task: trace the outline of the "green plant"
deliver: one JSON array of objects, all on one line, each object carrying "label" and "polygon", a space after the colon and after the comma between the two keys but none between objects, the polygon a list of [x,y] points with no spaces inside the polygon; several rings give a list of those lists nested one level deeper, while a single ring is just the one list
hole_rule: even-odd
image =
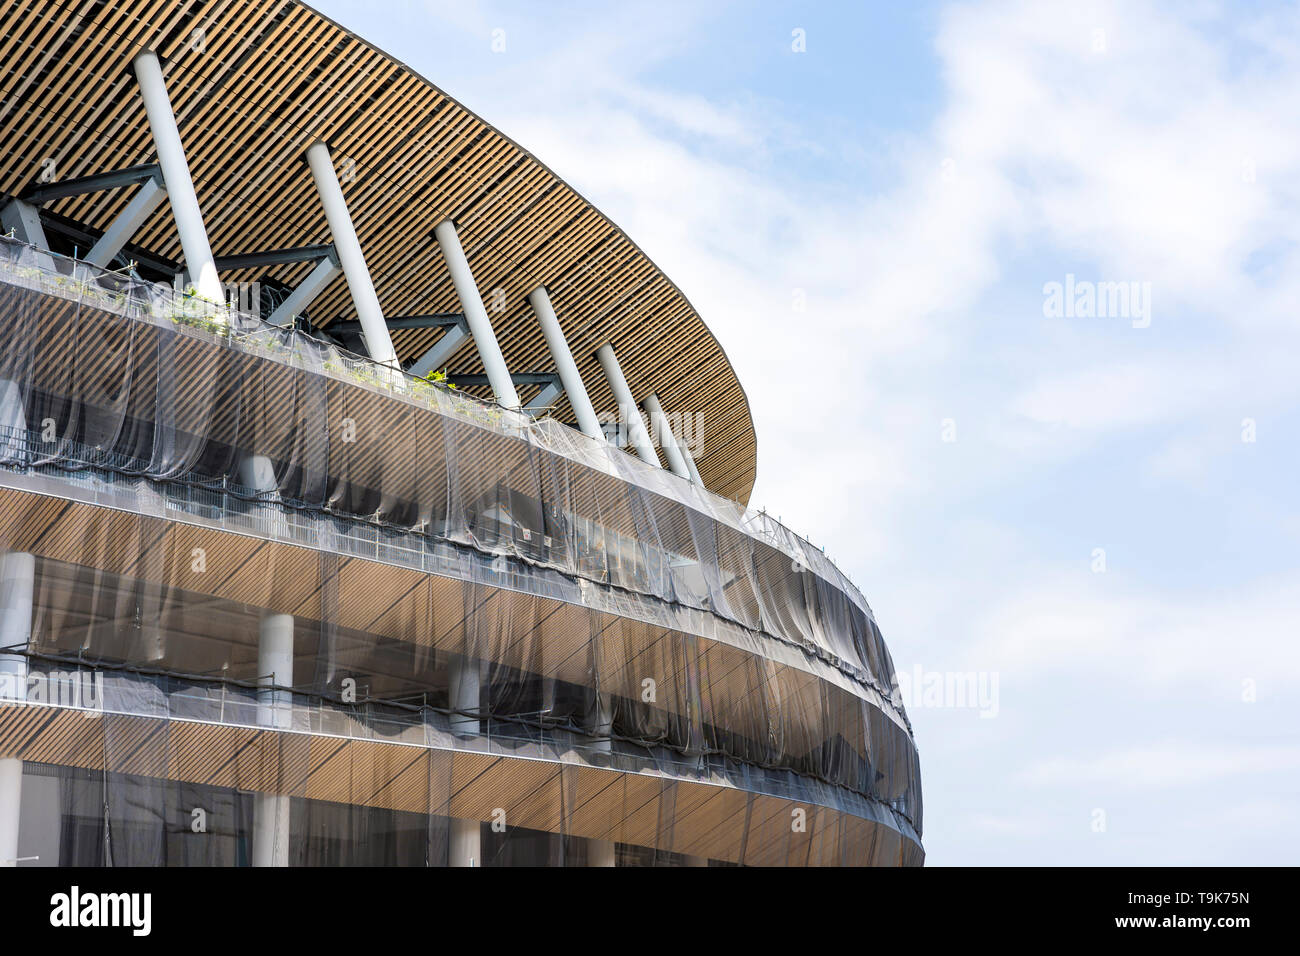
[{"label": "green plant", "polygon": [[451,390],[456,390],[457,386],[449,381],[445,369],[441,371],[435,370],[430,372],[424,376],[424,380],[434,383],[436,385],[442,385]]},{"label": "green plant", "polygon": [[173,298],[168,316],[173,322],[206,331],[218,336],[225,335],[228,330],[227,324],[221,317],[225,310],[225,304],[212,301],[198,294],[192,285],[184,290],[178,300]]}]

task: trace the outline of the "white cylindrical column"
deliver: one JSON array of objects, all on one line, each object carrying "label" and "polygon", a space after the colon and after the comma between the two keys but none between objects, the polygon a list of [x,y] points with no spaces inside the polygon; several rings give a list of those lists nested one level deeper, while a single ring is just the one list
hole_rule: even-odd
[{"label": "white cylindrical column", "polygon": [[689,447],[690,443],[686,440],[684,436],[679,436],[678,441],[678,447],[685,460],[693,482],[703,487],[704,484],[694,460],[693,455]]},{"label": "white cylindrical column", "polygon": [[289,861],[290,799],[288,795],[258,792],[254,794],[254,809],[252,843],[252,866],[257,867],[288,867]]},{"label": "white cylindrical column", "polygon": [[478,715],[481,707],[482,670],[479,662],[456,654],[451,659],[449,667],[449,691],[450,727],[453,733],[478,736],[481,732],[481,722]]},{"label": "white cylindrical column", "polygon": [[17,866],[22,783],[23,761],[15,758],[0,758],[0,868]]},{"label": "white cylindrical column", "polygon": [[279,537],[288,532],[284,509],[274,502],[278,499],[279,486],[273,461],[265,455],[246,455],[240,461],[237,471],[238,482],[248,489],[259,493],[262,497],[261,502],[250,502],[247,506],[249,515],[255,520],[259,533]]},{"label": "white cylindrical column", "polygon": [[[266,688],[258,691],[258,722],[261,726],[283,730],[292,727],[292,693],[288,689],[293,683],[293,650],[294,617],[289,614],[269,614],[261,620],[259,638],[258,661],[259,682]],[[288,867],[290,823],[290,797],[286,794],[258,792],[254,796],[254,814],[252,860],[254,867]]]},{"label": "white cylindrical column", "polygon": [[22,391],[18,382],[0,378],[0,459],[16,462],[26,463],[30,449],[25,408]]},{"label": "white cylindrical column", "polygon": [[396,369],[400,368],[363,253],[326,144],[319,141],[308,148],[306,155],[330,229],[336,253],[345,276],[362,329],[362,335],[371,359]]},{"label": "white cylindrical column", "polygon": [[238,476],[241,484],[259,492],[270,492],[278,490],[278,484],[274,470],[274,465],[269,457],[260,455],[248,455],[241,460],[238,467]]},{"label": "white cylindrical column", "polygon": [[[0,649],[26,650],[31,637],[35,568],[35,557],[27,553],[9,553],[0,558]],[[0,867],[16,866],[18,854],[18,839],[20,819],[23,761],[16,758],[0,758]],[[4,653],[0,650],[0,701],[26,699],[27,657],[17,653]]]},{"label": "white cylindrical column", "polygon": [[12,552],[0,556],[0,692],[6,698],[20,700],[26,699],[27,657],[21,652],[26,650],[31,638],[35,569],[35,558],[31,553]]},{"label": "white cylindrical column", "polygon": [[650,441],[638,408],[611,345],[607,343],[598,348],[596,356],[601,365],[619,407],[621,416],[627,424],[629,438],[639,457],[648,463],[663,467]]},{"label": "white cylindrical column", "polygon": [[435,228],[434,233],[446,261],[467,322],[497,401],[508,408],[518,408],[521,404],[480,295],[453,223],[449,220],[445,220]]},{"label": "white cylindrical column", "polygon": [[691,480],[691,475],[657,395],[652,393],[642,403],[650,417],[651,424],[657,435],[658,441],[668,460],[670,469],[674,474],[687,480]]},{"label": "white cylindrical column", "polygon": [[604,434],[561,328],[556,314],[544,287],[539,286],[529,294],[528,299],[537,317],[571,406],[574,411],[579,429],[591,438],[604,440]]},{"label": "white cylindrical column", "polygon": [[189,274],[197,293],[203,298],[215,303],[224,303],[224,293],[215,264],[187,162],[157,56],[151,51],[144,51],[135,57],[133,63],[156,148],[163,177]]},{"label": "white cylindrical column", "polygon": [[596,723],[593,736],[592,749],[601,752],[610,752],[612,748],[613,718],[613,699],[602,690],[598,695],[596,706]]},{"label": "white cylindrical column", "polygon": [[449,835],[449,847],[448,864],[452,867],[472,867],[481,866],[481,828],[480,821],[454,818],[450,820]]},{"label": "white cylindrical column", "polygon": [[265,688],[258,691],[258,723],[262,726],[288,730],[292,725],[292,691],[294,652],[294,619],[292,614],[273,613],[263,617],[260,625],[258,659],[259,683]]},{"label": "white cylindrical column", "polygon": [[616,845],[615,841],[588,839],[587,844],[587,867],[616,867]]}]

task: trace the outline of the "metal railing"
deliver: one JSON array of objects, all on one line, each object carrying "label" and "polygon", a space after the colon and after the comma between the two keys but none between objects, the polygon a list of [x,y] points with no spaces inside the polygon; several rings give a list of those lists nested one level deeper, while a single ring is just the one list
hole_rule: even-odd
[{"label": "metal railing", "polygon": [[[256,537],[531,594],[527,578],[516,578],[513,565],[498,563],[506,556],[483,553],[475,547],[428,534],[396,530],[350,515],[322,513],[298,502],[269,495],[225,479],[195,477],[165,481],[143,478],[147,462],[72,441],[44,441],[37,432],[0,425],[0,475],[46,477],[79,493],[73,497],[88,503],[173,520],[186,520],[223,531]],[[810,672],[827,676],[814,665],[818,662],[845,675],[887,714],[911,732],[910,721],[893,700],[893,689],[882,685],[875,676],[831,655],[819,655],[807,646],[766,631],[749,632],[799,650],[809,660]],[[665,622],[650,609],[575,585],[567,595],[550,590],[552,597],[608,613],[662,626]],[[55,487],[34,487],[20,481],[2,483],[47,494],[59,494]],[[714,628],[699,636],[727,642],[725,631]],[[692,630],[684,619],[676,624],[681,630]],[[479,558],[467,567],[466,554]]]},{"label": "metal railing", "polygon": [[[86,718],[138,717],[375,742],[422,749],[472,753],[552,763],[569,763],[617,772],[643,774],[681,782],[702,783],[825,806],[880,820],[880,808],[893,810],[892,826],[905,832],[912,823],[901,800],[882,800],[838,784],[831,784],[785,769],[748,764],[738,780],[712,753],[684,754],[669,748],[628,741],[598,743],[595,738],[560,727],[548,727],[538,720],[481,716],[477,734],[452,728],[451,711],[426,704],[405,706],[389,701],[367,701],[345,706],[319,695],[291,692],[292,702],[272,704],[258,698],[259,688],[240,681],[217,678],[204,680],[132,669],[107,669],[43,655],[31,655],[34,676],[52,678],[45,683],[47,699],[22,701],[23,706],[54,707],[81,712]],[[91,703],[72,703],[73,693],[62,695],[55,682],[83,683],[98,678],[103,697]]]},{"label": "metal railing", "polygon": [[[570,458],[575,444],[590,443],[600,456],[616,456],[619,477],[640,476],[639,485],[694,509],[705,506],[709,515],[768,545],[841,590],[870,615],[870,606],[860,591],[825,555],[824,551],[764,511],[756,511],[646,463],[609,443],[600,443],[546,416],[534,417],[439,383],[416,377],[363,356],[317,340],[303,332],[270,325],[260,317],[184,292],[115,272],[0,235],[0,280],[142,321],[168,325],[266,359],[384,393],[398,400],[420,404],[456,418],[533,441],[555,454]],[[562,428],[565,441],[547,440]],[[592,456],[583,456],[580,464],[593,466]],[[277,340],[290,335],[292,348]]]}]

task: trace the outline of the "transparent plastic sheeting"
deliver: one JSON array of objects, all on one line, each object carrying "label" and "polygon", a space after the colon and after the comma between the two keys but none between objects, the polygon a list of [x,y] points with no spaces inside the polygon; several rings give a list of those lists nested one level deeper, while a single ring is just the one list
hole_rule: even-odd
[{"label": "transparent plastic sheeting", "polygon": [[[43,470],[0,471],[0,549],[33,555],[31,658],[51,668],[90,660],[110,676],[123,666],[174,676],[196,689],[219,683],[220,705],[201,712],[189,697],[183,717],[254,724],[255,709],[227,695],[227,682],[254,683],[259,677],[259,645],[267,615],[293,615],[293,686],[302,696],[339,708],[340,726],[307,720],[304,710],[290,730],[350,734],[353,707],[341,706],[350,685],[360,706],[388,708],[383,734],[402,733],[401,715],[467,714],[546,732],[565,731],[604,744],[606,752],[661,771],[699,764],[793,775],[815,803],[826,785],[863,797],[901,830],[919,828],[922,810],[917,755],[907,731],[828,666],[821,677],[808,671],[796,650],[778,644],[771,655],[756,637],[733,625],[705,638],[683,629],[702,615],[654,602],[665,614],[643,622],[628,596],[606,606],[597,602],[603,590],[577,586],[557,572],[517,562],[503,573],[501,559],[434,541],[417,562],[385,562],[339,518],[309,518],[302,526],[315,533],[294,545],[281,509],[234,499],[222,519],[197,520],[192,512],[217,509],[159,496],[145,479],[118,479],[136,487],[131,495],[83,472],[71,479]],[[170,704],[119,685],[111,706],[144,715],[174,715]],[[453,698],[454,687],[470,670],[480,695],[474,704]],[[307,538],[324,539],[331,547],[313,550]]]},{"label": "transparent plastic sheeting", "polygon": [[[6,337],[0,380],[19,386],[33,430],[52,437],[45,458],[56,461],[67,442],[93,447],[107,467],[155,479],[238,487],[240,462],[261,455],[273,462],[277,499],[292,507],[360,516],[385,526],[442,537],[715,614],[797,645],[888,694],[892,666],[865,599],[824,555],[777,522],[551,420],[538,421],[393,372],[316,340],[178,295],[168,288],[129,279],[0,238],[0,281],[4,282]],[[22,286],[59,295],[64,301],[22,294]]]},{"label": "transparent plastic sheeting", "polygon": [[[864,599],[828,560],[778,524],[552,421],[537,421],[394,373],[312,339],[196,303],[162,289],[10,242],[0,242],[0,317],[7,342],[0,361],[0,462],[15,472],[134,483],[136,507],[175,517],[169,498],[220,500],[207,511],[309,530],[317,552],[246,541],[262,564],[248,582],[247,553],[228,570],[230,604],[292,613],[318,644],[315,670],[303,668],[301,649],[293,685],[332,695],[352,653],[364,657],[397,652],[393,692],[446,694],[448,661],[461,654],[489,669],[481,711],[513,719],[527,710],[572,728],[684,753],[712,753],[765,767],[781,767],[879,799],[920,830],[920,774],[888,653]],[[107,518],[80,517],[78,552],[45,555],[24,536],[42,517],[6,524],[4,550],[35,550],[42,574],[74,577],[49,598],[47,613],[60,614],[60,596],[89,587],[76,608],[61,611],[73,628],[40,632],[49,648],[128,663],[164,662],[171,671],[256,676],[256,616],[203,642],[175,640],[214,612],[168,574],[188,566],[192,547],[169,523],[141,517],[126,533]],[[662,716],[638,717],[640,664],[602,660],[607,635],[628,630],[632,657],[660,645],[668,692],[654,701]],[[359,558],[365,538],[376,555],[419,554],[409,575]],[[247,484],[268,465],[272,478],[260,492]],[[548,692],[582,698],[558,712]],[[369,678],[384,671],[369,658],[355,669]],[[228,535],[213,539],[213,550],[237,552]],[[735,659],[708,668],[705,656],[726,653]],[[462,589],[453,601],[436,590],[445,585]],[[298,586],[316,593],[292,604]],[[379,601],[410,576],[406,590]]]},{"label": "transparent plastic sheeting", "polygon": [[[252,791],[284,793],[290,865],[442,865],[448,862],[448,833],[453,818],[481,820],[482,865],[536,864],[587,865],[593,839],[617,844],[622,865],[746,864],[751,865],[918,865],[922,858],[918,834],[886,809],[846,790],[717,758],[664,758],[646,775],[645,761],[593,750],[590,741],[561,730],[544,731],[511,721],[492,721],[487,735],[470,739],[452,732],[445,715],[371,706],[347,712],[298,697],[290,723],[316,733],[262,733],[238,724],[259,711],[255,691],[230,685],[206,687],[174,678],[97,672],[106,709],[90,722],[74,710],[60,724],[36,705],[30,748],[42,757],[25,765],[19,851],[48,865],[239,865],[249,862],[254,838]],[[796,808],[806,811],[800,826],[790,826]],[[202,833],[194,829],[195,809],[202,810]],[[494,817],[505,820],[504,830],[490,826]]]}]

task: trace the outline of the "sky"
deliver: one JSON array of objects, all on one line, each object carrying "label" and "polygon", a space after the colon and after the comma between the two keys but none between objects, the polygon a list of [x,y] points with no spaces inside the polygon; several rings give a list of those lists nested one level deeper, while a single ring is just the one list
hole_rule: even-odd
[{"label": "sky", "polygon": [[1300,321],[1300,13],[1294,5],[1184,2],[970,3],[546,3],[314,0],[316,8],[408,64],[532,152],[625,230],[681,288],[725,347],[749,399],[758,437],[758,478],[752,500],[825,549],[867,596],[903,679],[921,758],[927,864],[1295,864],[1300,858]]}]

